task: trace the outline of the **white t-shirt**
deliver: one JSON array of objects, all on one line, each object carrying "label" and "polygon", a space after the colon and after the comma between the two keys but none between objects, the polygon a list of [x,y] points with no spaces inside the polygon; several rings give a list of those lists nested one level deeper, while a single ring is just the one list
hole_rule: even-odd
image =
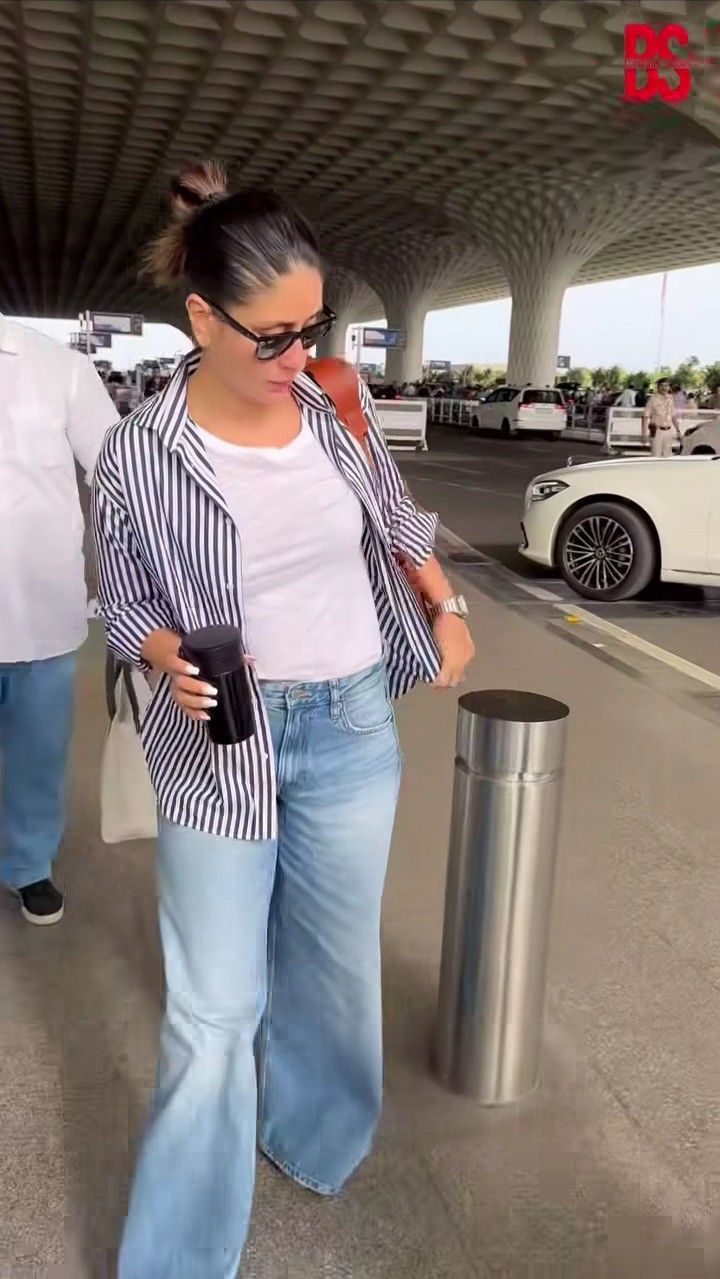
[{"label": "white t-shirt", "polygon": [[76,460],[90,479],[105,432],[118,419],[118,413],[88,357],[65,349],[48,337],[0,317],[0,664],[50,659],[77,649],[87,635],[87,608],[83,548],[84,525],[76,476]]},{"label": "white t-shirt", "polygon": [[247,650],[254,659],[260,680],[322,681],[350,676],[377,663],[383,654],[382,638],[361,543],[364,517],[360,502],[320,446],[304,419],[299,435],[285,448],[246,447],[228,443],[197,427],[229,511],[239,531],[242,548],[241,574]]}]

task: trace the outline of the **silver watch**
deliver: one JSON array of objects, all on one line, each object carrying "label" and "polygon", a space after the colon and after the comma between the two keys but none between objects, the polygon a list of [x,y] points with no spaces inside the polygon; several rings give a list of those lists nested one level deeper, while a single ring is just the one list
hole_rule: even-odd
[{"label": "silver watch", "polygon": [[469,609],[464,595],[457,595],[433,605],[429,611],[433,620],[440,615],[444,614],[455,615],[465,620],[469,618]]}]

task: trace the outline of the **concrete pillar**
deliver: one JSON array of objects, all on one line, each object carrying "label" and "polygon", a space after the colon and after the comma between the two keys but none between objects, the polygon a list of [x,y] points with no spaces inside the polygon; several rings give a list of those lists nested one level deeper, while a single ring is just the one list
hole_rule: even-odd
[{"label": "concrete pillar", "polygon": [[553,385],[556,374],[559,336],[563,301],[566,288],[576,269],[575,259],[566,257],[553,261],[526,261],[523,266],[511,279],[512,304],[507,375],[508,382],[514,384]]},{"label": "concrete pillar", "polygon": [[[423,342],[426,316],[438,292],[455,279],[462,279],[477,265],[478,245],[458,235],[457,228],[449,229],[449,224],[433,226],[433,220],[423,209],[419,220],[426,219],[429,225],[421,230],[417,226],[409,235],[407,221],[408,205],[395,213],[400,229],[394,235],[391,226],[386,225],[381,235],[365,236],[354,250],[353,268],[361,271],[381,300],[388,328],[404,330],[406,337],[404,349],[387,349],[385,379],[399,385],[422,378]],[[436,218],[436,224],[445,219]]]},{"label": "concrete pillar", "polygon": [[515,384],[554,384],[564,292],[584,265],[617,237],[657,215],[657,177],[648,165],[639,165],[633,174],[607,174],[601,181],[593,174],[569,175],[562,192],[550,190],[540,180],[524,183],[522,202],[510,194],[495,191],[467,203],[468,195],[451,196],[448,203],[456,217],[468,219],[504,269],[513,299],[508,360],[508,380]]},{"label": "concrete pillar", "polygon": [[324,297],[326,304],[336,312],[337,320],[332,330],[317,346],[317,357],[345,357],[348,327],[357,322],[364,316],[372,315],[374,309],[379,311],[381,305],[371,288],[356,272],[336,267],[329,272],[325,282]]},{"label": "concrete pillar", "polygon": [[386,307],[387,327],[391,329],[400,329],[405,331],[406,337],[404,348],[389,348],[386,355],[386,380],[399,386],[420,379],[422,375],[424,327],[428,308],[428,297],[422,293],[402,293],[387,301]]},{"label": "concrete pillar", "polygon": [[334,357],[345,358],[346,349],[347,329],[352,320],[348,311],[337,312],[337,321],[332,330],[317,344],[316,353],[318,357]]}]

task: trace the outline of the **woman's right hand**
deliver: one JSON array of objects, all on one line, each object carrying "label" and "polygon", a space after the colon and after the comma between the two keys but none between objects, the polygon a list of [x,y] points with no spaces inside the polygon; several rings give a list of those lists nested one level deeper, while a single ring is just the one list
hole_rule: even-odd
[{"label": "woman's right hand", "polygon": [[158,630],[149,635],[142,646],[142,658],[154,668],[170,677],[172,695],[175,701],[189,718],[199,721],[208,721],[210,717],[208,713],[217,703],[217,689],[198,678],[199,670],[180,656],[181,639],[177,633],[167,630]]}]

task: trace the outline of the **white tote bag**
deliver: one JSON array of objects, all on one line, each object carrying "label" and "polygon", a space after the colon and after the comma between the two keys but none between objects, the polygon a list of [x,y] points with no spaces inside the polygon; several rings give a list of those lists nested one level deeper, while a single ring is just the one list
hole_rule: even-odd
[{"label": "white tote bag", "polygon": [[151,697],[151,691],[146,680],[139,672],[109,658],[107,673],[107,695],[111,721],[103,752],[101,772],[101,837],[106,844],[142,839],[154,839],[157,835],[157,801],[147,768],[139,735],[140,726]]}]

